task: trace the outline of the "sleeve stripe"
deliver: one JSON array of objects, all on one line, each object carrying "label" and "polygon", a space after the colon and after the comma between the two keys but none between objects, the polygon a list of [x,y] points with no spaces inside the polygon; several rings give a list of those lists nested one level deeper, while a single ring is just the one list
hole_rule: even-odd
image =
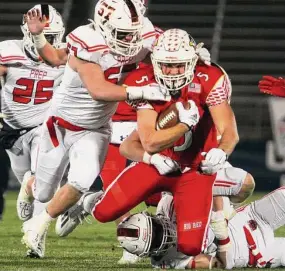
[{"label": "sleeve stripe", "polygon": [[5,57],[0,55],[0,61],[2,62],[6,62],[16,60],[25,60],[27,59],[23,56],[7,56]]},{"label": "sleeve stripe", "polygon": [[88,52],[92,52],[100,50],[109,49],[109,47],[105,45],[101,44],[102,45],[89,46],[83,41],[74,35],[75,34],[70,33],[68,36],[69,38],[75,42],[80,44],[85,50],[86,48]]},{"label": "sleeve stripe", "polygon": [[156,35],[156,31],[150,31],[152,32],[148,32],[142,35],[143,39],[150,38],[148,37],[155,36]]}]

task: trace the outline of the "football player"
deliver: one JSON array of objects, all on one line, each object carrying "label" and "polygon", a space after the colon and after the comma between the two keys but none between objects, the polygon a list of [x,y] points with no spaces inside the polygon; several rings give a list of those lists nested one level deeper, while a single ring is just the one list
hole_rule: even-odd
[{"label": "football player", "polygon": [[[83,205],[85,210],[92,213],[95,218],[101,222],[112,221],[141,202],[154,192],[163,191],[169,191],[173,193],[178,220],[178,249],[188,255],[198,255],[205,245],[205,231],[209,222],[209,216],[212,204],[212,185],[216,195],[232,195],[238,197],[241,202],[245,199],[246,191],[253,190],[254,186],[252,177],[241,169],[233,168],[223,168],[227,159],[227,155],[231,153],[238,140],[235,119],[228,102],[230,96],[231,86],[227,74],[219,67],[215,66],[197,65],[196,45],[185,31],[177,29],[171,29],[160,35],[152,53],[152,60],[154,69],[133,72],[131,81],[126,80],[126,84],[147,85],[154,82],[158,82],[164,92],[170,93],[172,98],[170,102],[140,102],[136,104],[138,120],[138,132],[133,132],[121,146],[121,151],[128,159],[140,162],[132,165],[122,172],[108,188],[101,199],[102,193],[90,194],[83,199]],[[168,129],[156,130],[157,115],[172,104],[176,104],[180,122]],[[195,210],[185,213],[185,206],[196,206]],[[201,174],[198,170],[203,160],[202,170],[213,175]],[[181,102],[190,102],[190,109],[185,109]],[[221,135],[220,143],[217,142],[217,132],[217,128]],[[227,244],[228,240],[221,239],[221,246]],[[133,145],[123,144],[129,141],[133,141]],[[195,222],[195,232],[190,226]],[[206,152],[206,157],[202,156]]]},{"label": "football player", "polygon": [[281,77],[276,78],[272,76],[268,76],[267,74],[267,76],[263,76],[261,80],[260,79],[259,84],[258,86],[261,92],[275,96],[281,97],[285,97],[285,79],[284,79]]},{"label": "football player", "polygon": [[195,257],[191,256],[190,257],[177,252],[176,245],[176,219],[173,207],[173,198],[170,194],[165,194],[159,204],[156,212],[156,216],[151,216],[146,213],[141,213],[133,215],[119,225],[117,231],[118,239],[122,246],[137,255],[150,256],[153,267],[158,268],[192,269],[222,267],[227,269],[252,267],[257,268],[269,267],[274,268],[285,266],[285,238],[278,238],[274,237],[274,231],[285,225],[284,215],[285,193],[285,187],[281,187],[264,197],[245,206],[238,208],[235,212],[229,203],[228,198],[224,198],[225,202],[225,210],[228,214],[232,213],[236,213],[229,221],[229,229],[231,242],[232,246],[222,259],[222,261],[217,259],[217,247],[214,233],[210,227],[207,236],[208,245],[204,253]]},{"label": "football player", "polygon": [[[21,28],[24,35],[23,40],[7,40],[0,43],[0,76],[3,76],[1,98],[1,108],[5,118],[1,120],[3,127],[0,132],[0,145],[5,148],[9,156],[12,170],[20,183],[26,182],[35,170],[35,164],[37,149],[40,138],[41,125],[44,120],[51,102],[54,90],[59,86],[64,70],[64,66],[52,67],[47,65],[39,55],[32,35],[28,28],[25,19]],[[52,47],[58,49],[65,46],[62,42],[65,29],[61,15],[51,5],[36,5],[34,8],[38,9],[40,14],[44,14],[48,18],[43,30],[43,34],[50,43]],[[17,209],[18,215],[21,220],[26,221],[31,217],[33,209],[25,190],[21,190],[20,193],[22,198],[21,207]]]},{"label": "football player", "polygon": [[[49,202],[46,209],[39,216],[35,216],[23,224],[24,235],[22,241],[34,254],[43,257],[45,238],[49,225],[53,220],[77,202],[83,193],[87,191],[100,172],[104,162],[111,134],[110,120],[117,107],[117,101],[142,99],[163,100],[169,100],[169,96],[161,92],[158,86],[154,88],[149,86],[137,87],[125,87],[116,85],[122,78],[123,73],[136,68],[137,64],[144,59],[155,41],[155,32],[151,22],[142,16],[137,1],[129,0],[104,0],[97,3],[95,7],[94,20],[90,24],[78,27],[67,36],[67,45],[70,53],[65,69],[62,81],[53,98],[48,118],[42,128],[42,135],[38,153],[35,182],[33,184],[33,194],[29,194],[32,203],[33,197],[41,202]],[[37,22],[32,33],[38,51],[46,51],[52,56],[53,52],[58,52],[51,47],[42,33],[42,28],[46,22],[46,17],[42,16],[42,22],[38,10],[34,10],[27,15],[27,21],[31,23]],[[68,165],[70,165],[68,176],[68,182],[56,192],[59,183]],[[26,191],[32,185],[26,185]]]}]

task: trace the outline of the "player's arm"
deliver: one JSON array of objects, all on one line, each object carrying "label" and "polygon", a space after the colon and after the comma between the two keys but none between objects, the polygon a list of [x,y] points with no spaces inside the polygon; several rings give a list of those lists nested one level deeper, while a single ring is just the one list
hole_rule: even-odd
[{"label": "player's arm", "polygon": [[65,65],[67,61],[68,57],[68,51],[66,48],[58,49],[55,48],[46,41],[44,46],[40,48],[36,45],[38,53],[44,60],[46,62],[51,66],[56,66]]},{"label": "player's arm", "polygon": [[138,132],[139,131],[135,130],[121,143],[119,150],[121,155],[132,161],[141,162],[143,162],[143,158],[145,150],[144,150],[139,137]]},{"label": "player's arm", "polygon": [[207,269],[218,268],[222,268],[222,265],[219,260],[215,257],[205,254],[200,254],[192,258],[185,268],[186,269]]},{"label": "player's arm", "polygon": [[128,99],[126,88],[122,86],[116,85],[105,80],[104,73],[99,65],[92,62],[86,61],[78,58],[74,56],[70,56],[68,63],[71,68],[78,73],[84,85],[88,90],[90,94],[94,100],[113,101],[122,101]]},{"label": "player's arm", "polygon": [[44,14],[41,18],[40,13],[41,12],[37,9],[33,9],[33,10],[28,12],[25,16],[24,18],[27,23],[29,30],[33,36],[35,46],[36,46],[38,52],[43,59],[52,66],[56,66],[65,65],[67,61],[68,52],[66,48],[62,49],[56,49],[49,43],[47,41],[43,33],[43,30],[45,26],[48,21],[45,15]]},{"label": "player's arm", "polygon": [[227,101],[225,101],[220,104],[214,106],[210,106],[209,109],[211,115],[214,123],[221,137],[218,149],[219,148],[221,149],[228,155],[230,155],[234,149],[239,140],[238,132],[237,130],[237,126],[234,113],[230,105]]},{"label": "player's arm", "polygon": [[138,132],[143,147],[145,151],[151,154],[160,152],[168,148],[173,146],[173,144],[187,132],[189,131],[189,127],[183,123],[179,123],[172,127],[167,129],[160,130],[156,130],[156,122],[158,114],[155,110],[149,109],[139,109],[137,113]]}]

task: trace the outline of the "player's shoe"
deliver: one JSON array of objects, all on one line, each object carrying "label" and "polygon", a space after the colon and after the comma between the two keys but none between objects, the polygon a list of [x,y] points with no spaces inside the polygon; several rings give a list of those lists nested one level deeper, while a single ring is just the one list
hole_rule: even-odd
[{"label": "player's shoe", "polygon": [[30,197],[27,193],[27,185],[29,180],[31,176],[31,172],[29,171],[25,173],[22,184],[21,183],[21,188],[18,195],[17,202],[16,207],[17,205],[17,213],[20,220],[25,221],[29,220],[32,217],[34,205],[33,204],[33,198]]},{"label": "player's shoe", "polygon": [[141,258],[138,256],[134,254],[129,253],[128,251],[124,249],[123,252],[123,254],[121,258],[117,263],[120,265],[126,265],[135,264],[139,262]]},{"label": "player's shoe", "polygon": [[22,238],[22,242],[28,249],[27,255],[30,257],[39,258],[43,258],[45,253],[45,242],[46,236],[48,229],[50,223],[40,223],[42,222],[38,220],[39,216],[34,216],[34,217],[27,221],[23,223],[22,230],[24,234]]},{"label": "player's shoe", "polygon": [[68,235],[80,224],[82,224],[84,219],[87,221],[86,217],[90,214],[83,210],[83,206],[78,203],[77,203],[73,206],[63,214],[59,216],[56,223],[55,230],[56,234],[61,237],[64,237]]},{"label": "player's shoe", "polygon": [[45,254],[45,243],[47,232],[46,230],[46,232],[41,239],[39,243],[36,251],[34,251],[30,249],[27,250],[26,256],[30,258],[43,258]]},{"label": "player's shoe", "polygon": [[83,223],[84,220],[89,223],[90,223],[87,218],[87,216],[91,213],[84,210],[84,204],[89,206],[90,205],[95,205],[95,202],[97,202],[103,193],[102,191],[99,192],[88,192],[84,193],[80,200],[72,207],[63,214],[58,217],[56,224],[55,230],[57,235],[61,237],[64,237],[70,234],[78,225]]}]

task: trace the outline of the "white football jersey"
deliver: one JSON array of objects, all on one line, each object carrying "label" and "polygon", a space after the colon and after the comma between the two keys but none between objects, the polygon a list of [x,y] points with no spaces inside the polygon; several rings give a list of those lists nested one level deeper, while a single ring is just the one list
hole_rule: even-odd
[{"label": "white football jersey", "polygon": [[[100,32],[94,29],[94,25],[90,24],[78,27],[67,36],[67,41],[70,54],[86,61],[98,64],[104,72],[106,80],[116,84],[121,82],[128,71],[135,69],[137,64],[143,60],[150,51],[156,39],[156,32],[151,22],[146,17],[142,35],[144,39],[143,48],[137,56],[128,58],[113,54],[109,49],[103,37]],[[83,84],[78,73],[71,69],[67,62],[61,85],[56,93],[52,102],[52,107],[51,114],[58,116],[73,124],[86,129],[96,129],[103,126],[110,121],[111,116],[115,113],[117,106],[117,102],[111,102],[97,101],[93,99]]]},{"label": "white football jersey", "polygon": [[36,127],[44,121],[47,110],[49,108],[54,89],[59,86],[64,70],[64,66],[56,67],[52,67],[42,62],[35,62],[25,54],[22,40],[8,40],[6,41],[0,42],[0,65],[6,66],[8,68],[7,73],[4,78],[4,85],[2,86],[1,99],[1,111],[6,115],[5,122],[13,128],[16,129]]},{"label": "white football jersey", "polygon": [[246,227],[249,231],[259,252],[260,252],[264,260],[268,261],[273,258],[268,248],[274,241],[274,233],[268,224],[262,222],[259,218],[255,216],[251,209],[251,205],[240,208],[241,210],[230,220],[228,225],[229,231],[229,236],[231,240],[232,244],[231,248],[227,254],[227,260],[229,267],[241,268],[246,267],[250,264],[249,257],[249,245],[245,234],[244,227]]}]

